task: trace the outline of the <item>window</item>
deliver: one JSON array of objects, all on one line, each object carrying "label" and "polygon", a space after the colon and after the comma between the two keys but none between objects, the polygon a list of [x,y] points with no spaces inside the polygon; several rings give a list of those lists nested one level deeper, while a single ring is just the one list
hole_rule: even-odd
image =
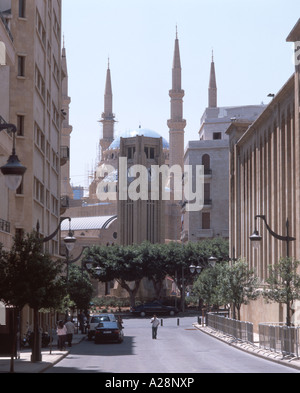
[{"label": "window", "polygon": [[205,183],[204,186],[204,204],[207,205],[211,205],[210,192],[210,185],[209,183]]},{"label": "window", "polygon": [[17,135],[20,136],[24,136],[24,132],[25,116],[23,115],[17,115]]},{"label": "window", "polygon": [[204,154],[202,157],[202,164],[204,167],[204,174],[211,174],[210,161],[210,156],[208,154]]},{"label": "window", "polygon": [[210,226],[210,213],[208,212],[204,212],[206,213],[202,213],[202,229],[211,229]]},{"label": "window", "polygon": [[17,188],[16,193],[18,195],[23,195],[24,193],[24,182],[22,178],[22,181],[19,187]]},{"label": "window", "polygon": [[23,77],[25,77],[25,56],[18,56],[18,76]]},{"label": "window", "polygon": [[155,157],[155,149],[152,147],[145,147],[144,150],[147,159],[154,159]]},{"label": "window", "polygon": [[34,178],[34,196],[36,200],[43,204],[44,204],[44,187],[43,185],[38,179]]},{"label": "window", "polygon": [[45,152],[45,138],[44,134],[37,124],[35,124],[35,142],[38,147],[43,151],[41,152]]},{"label": "window", "polygon": [[36,65],[35,74],[35,81],[36,87],[39,92],[44,99],[45,99],[45,93],[46,95],[45,88],[45,83],[41,73]]},{"label": "window", "polygon": [[213,135],[213,140],[218,140],[222,139],[222,133],[220,132],[214,132]]},{"label": "window", "polygon": [[19,17],[21,18],[25,18],[26,16],[26,0],[19,0]]},{"label": "window", "polygon": [[44,46],[46,45],[46,32],[42,22],[42,20],[37,10],[36,23],[36,27],[39,35],[42,41]]},{"label": "window", "polygon": [[129,147],[127,151],[127,158],[130,159],[134,159],[135,149],[135,147]]}]

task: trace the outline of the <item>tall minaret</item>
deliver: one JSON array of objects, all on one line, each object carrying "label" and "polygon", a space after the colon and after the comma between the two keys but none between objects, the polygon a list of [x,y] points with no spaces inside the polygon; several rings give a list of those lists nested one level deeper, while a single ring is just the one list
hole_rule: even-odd
[{"label": "tall minaret", "polygon": [[169,129],[169,146],[170,144],[169,162],[170,168],[174,165],[180,165],[183,169],[184,155],[184,130],[186,126],[186,120],[183,119],[183,103],[184,91],[181,87],[181,66],[178,35],[176,26],[176,34],[174,54],[172,76],[172,90],[169,91],[169,95],[171,99],[171,119],[167,122]]},{"label": "tall minaret", "polygon": [[213,53],[212,51],[212,60],[211,65],[210,78],[208,94],[208,104],[209,108],[216,108],[217,106],[217,89],[216,78],[215,67]]},{"label": "tall minaret", "polygon": [[103,133],[101,141],[100,139],[101,153],[101,160],[103,156],[103,152],[107,149],[114,140],[114,130],[115,116],[113,113],[113,100],[111,80],[111,77],[109,61],[108,59],[108,66],[106,79],[106,83],[104,99],[104,111],[102,114],[102,118],[100,121],[103,126]]},{"label": "tall minaret", "polygon": [[[169,166],[180,165],[183,173],[184,161],[184,130],[186,126],[186,120],[183,119],[183,103],[184,91],[181,86],[181,66],[178,35],[176,26],[176,34],[174,54],[172,76],[172,90],[169,91],[169,95],[171,99],[171,119],[167,122],[169,129]],[[166,215],[165,228],[166,238],[172,240],[179,240],[181,237],[181,208],[179,204],[182,201],[175,200],[174,196],[171,191],[171,200],[166,205]],[[170,178],[170,186],[171,190],[174,190],[174,178]]]}]

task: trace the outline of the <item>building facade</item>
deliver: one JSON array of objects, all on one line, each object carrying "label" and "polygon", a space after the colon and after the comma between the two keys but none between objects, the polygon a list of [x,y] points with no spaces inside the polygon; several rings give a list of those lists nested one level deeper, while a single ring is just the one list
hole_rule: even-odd
[{"label": "building facade", "polygon": [[[245,259],[258,276],[263,284],[268,276],[268,266],[277,263],[281,257],[287,256],[286,242],[277,239],[269,233],[263,220],[257,218],[257,229],[262,237],[262,243],[259,249],[253,249],[249,238],[255,229],[255,215],[264,215],[269,226],[276,233],[283,236],[287,235],[286,223],[289,222],[289,235],[296,238],[296,241],[290,242],[289,255],[298,259],[300,255],[299,240],[300,231],[299,218],[299,172],[300,168],[299,155],[299,64],[296,63],[296,70],[256,121],[250,126],[240,123],[232,123],[227,132],[230,140],[230,248],[232,257],[240,257]],[[285,307],[281,304],[266,304],[264,300],[260,299],[243,308],[243,319],[256,323],[263,322],[285,322]],[[298,22],[288,37],[288,41],[296,42],[300,40],[300,22]],[[293,317],[299,319],[298,305],[296,301],[293,305]]]},{"label": "building facade", "polygon": [[[27,169],[21,185],[15,192],[9,191],[3,186],[3,176],[0,174],[0,241],[6,249],[10,249],[15,235],[29,233],[39,224],[40,235],[46,237],[53,233],[58,226],[61,212],[61,165],[66,164],[65,155],[61,156],[62,139],[62,123],[65,119],[64,110],[67,106],[68,99],[63,100],[62,85],[66,75],[63,71],[61,32],[61,20],[62,6],[60,0],[2,0],[0,4],[0,41],[4,42],[6,49],[6,65],[0,65],[0,82],[1,86],[0,113],[0,120],[17,125],[16,148],[19,159]],[[3,131],[0,135],[0,164],[4,164],[12,145],[12,137]],[[45,244],[45,248],[54,258],[59,256],[60,236],[56,234],[51,241]],[[32,324],[32,312],[26,308],[22,317],[23,331]]]},{"label": "building facade", "polygon": [[253,105],[243,106],[221,107],[217,107],[217,89],[216,74],[214,58],[212,57],[209,81],[208,96],[208,106],[202,115],[198,141],[189,141],[186,148],[184,156],[184,165],[191,165],[194,169],[198,165],[203,165],[204,169],[203,190],[203,206],[202,210],[187,212],[184,206],[182,210],[182,226],[181,237],[182,241],[200,241],[208,238],[221,237],[227,239],[229,238],[229,137],[226,132],[229,126],[234,122],[242,122],[250,125],[261,113],[265,107],[264,105]]}]

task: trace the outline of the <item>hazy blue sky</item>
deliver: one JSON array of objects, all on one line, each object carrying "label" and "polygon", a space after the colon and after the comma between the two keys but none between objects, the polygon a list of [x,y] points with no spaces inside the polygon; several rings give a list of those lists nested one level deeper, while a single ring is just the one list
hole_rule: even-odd
[{"label": "hazy blue sky", "polygon": [[227,106],[269,103],[268,93],[277,93],[294,71],[292,43],[286,43],[286,38],[300,16],[300,0],[85,0],[63,0],[63,14],[62,31],[65,37],[69,77],[69,94],[72,100],[70,108],[70,122],[73,127],[71,138],[71,178],[74,185],[86,185],[87,173],[92,171],[97,160],[97,149],[102,130],[99,121],[104,108],[104,93],[108,56],[110,60],[113,94],[113,109],[117,122],[115,126],[116,133],[141,127],[153,129],[168,139],[167,121],[170,117],[170,103],[169,92],[171,88],[172,66],[176,25],[178,29],[182,69],[182,87],[185,91],[184,104],[184,117],[187,121],[185,142],[198,139],[201,117],[207,105],[209,75],[212,49],[214,53],[218,90],[218,106]]}]

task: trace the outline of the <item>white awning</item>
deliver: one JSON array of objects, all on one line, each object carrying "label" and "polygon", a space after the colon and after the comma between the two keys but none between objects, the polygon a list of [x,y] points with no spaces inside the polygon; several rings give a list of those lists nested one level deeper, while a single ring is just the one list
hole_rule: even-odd
[{"label": "white awning", "polygon": [[[107,216],[85,217],[79,217],[71,218],[71,229],[72,231],[81,230],[94,230],[107,229],[117,218],[116,214],[115,216]],[[69,222],[70,221],[66,220],[62,222],[61,227],[61,231],[68,231],[69,229]]]}]

